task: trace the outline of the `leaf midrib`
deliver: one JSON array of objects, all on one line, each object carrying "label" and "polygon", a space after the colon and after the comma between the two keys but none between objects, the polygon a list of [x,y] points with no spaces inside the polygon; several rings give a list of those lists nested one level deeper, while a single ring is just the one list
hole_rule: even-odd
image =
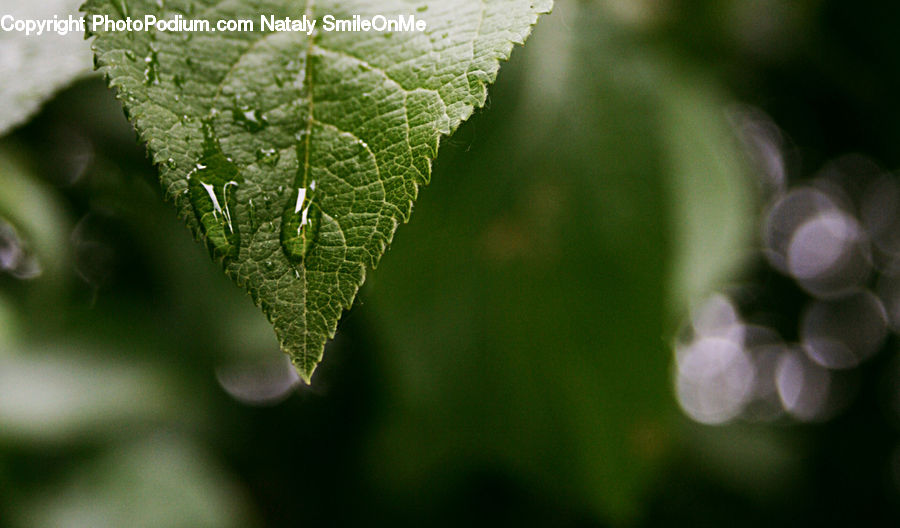
[{"label": "leaf midrib", "polygon": [[[313,71],[311,53],[318,32],[314,31],[307,38],[307,50],[304,67],[304,83],[308,92],[308,116],[307,120],[305,155],[304,165],[303,186],[308,185],[309,177],[312,128],[314,120],[314,96]],[[293,262],[288,263],[300,274],[303,286],[302,301],[302,307],[304,320],[303,347],[305,353],[308,348],[309,311],[307,309],[307,279],[305,265],[302,271],[298,270]],[[312,18],[314,15],[314,0],[307,0],[303,15]],[[377,159],[375,162],[377,167]]]}]

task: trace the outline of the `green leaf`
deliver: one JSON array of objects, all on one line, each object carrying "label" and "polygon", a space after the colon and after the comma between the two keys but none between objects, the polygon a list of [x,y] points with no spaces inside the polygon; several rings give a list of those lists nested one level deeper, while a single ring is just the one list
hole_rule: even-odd
[{"label": "green leaf", "polygon": [[[70,32],[65,35],[54,33],[44,33],[40,35],[27,35],[23,32],[0,30],[0,77],[3,81],[0,85],[0,136],[21,123],[34,114],[46,99],[75,79],[91,71],[90,49],[80,32]],[[47,20],[55,17],[64,18],[71,15],[77,17],[80,0],[43,0],[39,2],[23,0],[6,0],[1,15],[11,15],[17,19]]]},{"label": "green leaf", "polygon": [[[408,220],[419,186],[427,183],[441,136],[450,134],[486,100],[486,86],[495,79],[501,60],[507,59],[515,43],[523,43],[540,13],[549,12],[552,0],[460,0],[455,2],[383,0],[289,2],[285,1],[87,0],[87,14],[139,18],[151,13],[161,19],[180,14],[189,19],[251,19],[260,30],[259,15],[320,19],[319,29],[310,39],[304,32],[244,33],[97,32],[94,44],[97,64],[114,88],[160,169],[162,185],[184,219],[236,283],[247,290],[271,320],[282,346],[307,382],[321,357],[326,340],[333,335],[343,310],[350,307],[369,267],[375,267],[399,224]],[[428,23],[425,33],[321,32],[321,19],[327,15],[342,18],[415,14]]]},{"label": "green leaf", "polygon": [[46,487],[26,501],[13,503],[11,517],[17,521],[13,526],[100,527],[127,526],[135,528],[177,526],[208,527],[251,527],[259,525],[247,494],[235,477],[191,439],[174,433],[149,435],[140,441],[123,443],[92,457],[73,471],[54,482],[51,477],[45,480]]}]

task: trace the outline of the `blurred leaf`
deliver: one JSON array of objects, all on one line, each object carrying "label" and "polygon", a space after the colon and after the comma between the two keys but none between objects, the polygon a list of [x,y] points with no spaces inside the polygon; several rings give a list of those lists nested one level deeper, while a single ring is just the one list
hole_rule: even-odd
[{"label": "blurred leaf", "polygon": [[728,102],[713,82],[692,71],[691,76],[673,75],[656,84],[659,90],[661,135],[664,157],[670,168],[667,189],[673,209],[671,299],[676,312],[698,302],[714,288],[722,286],[749,258],[754,225],[755,203],[746,159],[737,149],[735,135],[724,118]]},{"label": "blurred leaf", "polygon": [[[669,386],[670,339],[688,298],[706,289],[732,265],[752,223],[740,155],[725,126],[723,100],[716,88],[637,45],[585,5],[559,4],[556,13],[543,22],[519,63],[511,64],[497,88],[491,113],[465,129],[479,134],[468,150],[442,157],[433,189],[419,200],[416,222],[402,233],[372,284],[370,310],[378,319],[389,353],[384,353],[385,384],[394,395],[381,439],[372,456],[379,480],[423,494],[453,493],[451,484],[469,471],[498,467],[606,520],[621,521],[634,517],[649,478],[671,440],[674,411]],[[524,87],[517,105],[511,87]]]},{"label": "blurred leaf", "polygon": [[186,440],[174,436],[156,435],[140,442],[125,446],[87,464],[51,493],[31,502],[18,516],[17,526],[49,528],[77,528],[150,527],[154,528],[199,527],[221,528],[253,526],[246,499],[234,480],[203,452]]},{"label": "blurred leaf", "polygon": [[17,319],[14,306],[6,296],[0,295],[0,356],[4,356],[11,353],[11,345],[19,328],[19,322]]},{"label": "blurred leaf", "polygon": [[42,345],[39,354],[31,354],[19,347],[10,347],[12,354],[0,356],[0,442],[57,443],[87,437],[98,437],[120,430],[124,424],[150,423],[177,415],[179,406],[178,394],[182,392],[167,375],[158,369],[135,362],[128,363],[105,356],[94,347],[65,345]]},{"label": "blurred leaf", "polygon": [[[34,114],[45,100],[77,78],[90,72],[92,66],[90,48],[81,32],[71,32],[64,35],[48,32],[38,35],[15,31],[0,31],[0,77],[3,81],[0,85],[0,135],[4,134]],[[78,8],[83,0],[5,0],[2,15],[10,15],[20,20],[47,20],[57,16],[62,20],[71,15],[79,19]]]},{"label": "blurred leaf", "polygon": [[[375,266],[400,222],[408,220],[419,185],[427,184],[440,137],[452,133],[486,98],[486,86],[495,80],[500,61],[509,57],[514,43],[523,43],[539,14],[549,11],[552,0],[459,1],[455,3],[359,0],[354,2],[307,2],[304,15],[314,20],[327,13],[339,19],[417,13],[428,22],[428,32],[319,32],[308,38],[306,32],[246,33],[99,32],[95,41],[97,63],[114,88],[160,167],[163,187],[196,235],[205,239],[214,259],[221,260],[227,274],[248,291],[271,320],[283,348],[307,383],[320,359],[327,339],[333,335],[343,310],[350,307],[369,267]],[[89,14],[137,17],[199,11],[214,24],[221,19],[250,19],[271,12],[276,19],[299,16],[297,2],[216,2],[136,0],[90,0],[85,6]]]}]

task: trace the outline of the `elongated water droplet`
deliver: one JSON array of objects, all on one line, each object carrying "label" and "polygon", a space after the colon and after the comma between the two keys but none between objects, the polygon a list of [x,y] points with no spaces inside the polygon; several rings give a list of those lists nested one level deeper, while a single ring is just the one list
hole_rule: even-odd
[{"label": "elongated water droplet", "polygon": [[258,224],[256,216],[256,211],[255,204],[251,198],[249,201],[249,206],[248,210],[249,214],[250,226],[251,231],[254,232],[257,230]]},{"label": "elongated water droplet", "polygon": [[159,79],[158,66],[159,68],[158,52],[154,49],[153,48],[145,59],[146,67],[144,73],[144,82],[146,86],[159,85]]},{"label": "elongated water droplet", "polygon": [[286,209],[282,222],[281,242],[286,256],[293,262],[301,263],[317,239],[321,220],[321,211],[313,199],[314,194],[315,182],[311,182],[309,188],[298,187],[294,205]]},{"label": "elongated water droplet", "polygon": [[188,176],[190,197],[196,216],[206,237],[210,251],[214,259],[224,258],[229,259],[237,257],[240,249],[240,236],[235,216],[236,193],[241,181],[240,173],[237,167],[224,156],[208,122],[203,124],[204,139],[204,152],[200,162]]},{"label": "elongated water droplet", "polygon": [[296,193],[293,200],[289,203],[284,212],[282,222],[281,241],[284,252],[290,261],[301,263],[315,242],[319,231],[321,220],[321,210],[316,201],[316,181],[308,180],[308,171],[306,165],[306,142],[299,142],[297,149],[300,165],[295,181]]}]

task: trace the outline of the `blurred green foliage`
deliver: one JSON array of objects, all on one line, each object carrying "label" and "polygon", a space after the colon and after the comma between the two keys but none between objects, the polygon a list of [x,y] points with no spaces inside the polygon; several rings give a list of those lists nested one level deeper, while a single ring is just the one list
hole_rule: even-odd
[{"label": "blurred green foliage", "polygon": [[[895,370],[891,353],[862,369],[857,403],[832,423],[810,426],[744,424],[713,428],[693,425],[677,413],[671,387],[671,343],[688,307],[747,259],[755,226],[752,178],[723,117],[728,104],[738,100],[764,108],[802,148],[794,175],[844,151],[863,150],[891,166],[899,166],[900,112],[892,95],[900,83],[891,58],[899,52],[893,3],[870,0],[853,6],[835,1],[560,0],[556,12],[540,23],[532,40],[503,67],[489,107],[444,144],[431,184],[343,323],[310,387],[299,387],[283,403],[248,406],[226,394],[216,376],[222,366],[263,361],[281,353],[268,324],[242,293],[231,285],[163,202],[154,172],[118,106],[99,79],[85,80],[60,95],[0,145],[0,217],[13,226],[43,267],[42,276],[28,281],[0,274],[0,526],[105,526],[488,525],[589,526],[624,525],[891,525],[899,519],[892,473],[898,432],[880,404],[897,391],[884,377]],[[800,300],[787,285],[773,302],[788,314]]]}]

